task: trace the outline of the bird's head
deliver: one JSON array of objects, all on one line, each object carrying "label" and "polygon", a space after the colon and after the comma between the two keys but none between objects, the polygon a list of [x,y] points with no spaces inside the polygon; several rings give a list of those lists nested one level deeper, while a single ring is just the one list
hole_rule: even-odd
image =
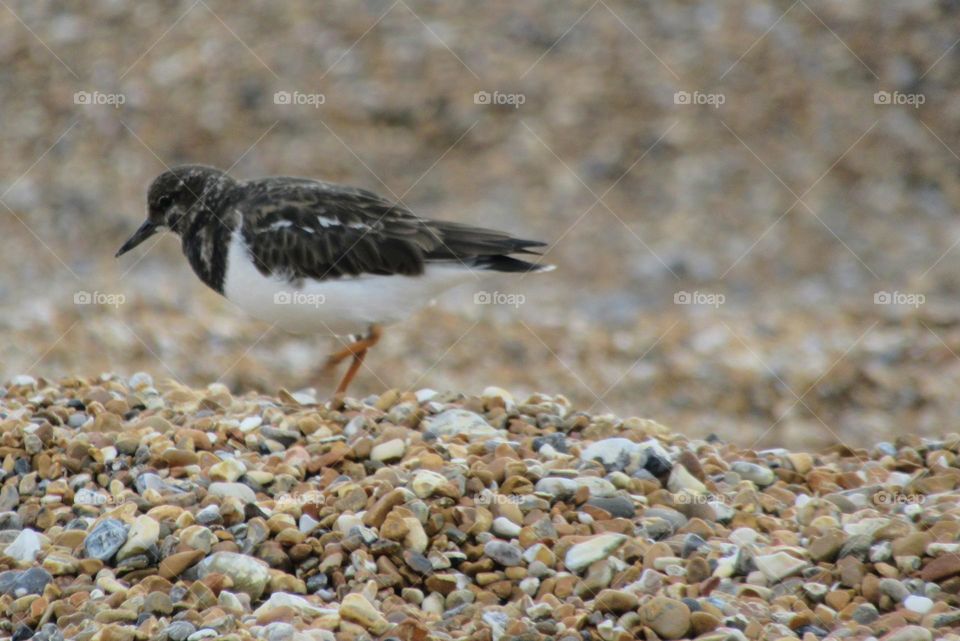
[{"label": "bird's head", "polygon": [[147,198],[147,219],[133,235],[125,242],[115,256],[121,256],[139,245],[159,231],[168,230],[181,235],[198,216],[216,216],[214,205],[222,196],[226,188],[234,183],[233,179],[220,169],[202,165],[181,165],[163,172],[150,185]]}]

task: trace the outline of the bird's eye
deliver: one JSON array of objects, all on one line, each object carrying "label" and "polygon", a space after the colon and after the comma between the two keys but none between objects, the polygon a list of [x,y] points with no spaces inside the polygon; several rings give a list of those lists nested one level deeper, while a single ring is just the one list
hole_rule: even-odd
[{"label": "bird's eye", "polygon": [[168,194],[164,194],[158,198],[157,203],[159,209],[166,209],[170,207],[173,203],[173,198]]}]

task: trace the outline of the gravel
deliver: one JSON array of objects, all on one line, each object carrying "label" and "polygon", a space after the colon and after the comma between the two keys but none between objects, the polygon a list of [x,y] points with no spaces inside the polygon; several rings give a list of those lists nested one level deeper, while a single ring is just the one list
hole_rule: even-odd
[{"label": "gravel", "polygon": [[[1,635],[53,639],[258,639],[306,641],[374,638],[623,640],[635,638],[698,639],[843,636],[847,638],[956,639],[950,628],[960,621],[960,522],[957,462],[960,435],[930,441],[908,433],[884,448],[808,452],[743,450],[719,441],[692,440],[652,420],[580,413],[563,396],[536,395],[515,403],[490,395],[444,401],[397,392],[334,403],[298,403],[292,394],[235,396],[219,383],[197,390],[175,384],[132,386],[120,378],[104,374],[96,379],[10,380],[0,405],[6,461],[3,482],[22,530],[0,530]],[[471,429],[437,433],[433,428],[454,416],[468,420]],[[297,435],[291,445],[275,451],[267,445],[278,431]],[[538,426],[546,407],[559,418],[555,432]],[[394,423],[398,406],[404,405],[421,418]],[[72,428],[70,417],[83,410],[94,420]],[[648,449],[659,459],[658,477],[647,470]],[[543,446],[561,437],[569,452]],[[38,452],[25,454],[31,436],[38,440]]]}]

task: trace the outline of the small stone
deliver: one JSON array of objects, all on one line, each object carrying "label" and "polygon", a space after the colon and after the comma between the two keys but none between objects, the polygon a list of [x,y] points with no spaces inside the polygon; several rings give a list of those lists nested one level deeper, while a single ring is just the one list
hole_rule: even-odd
[{"label": "small stone", "polygon": [[250,487],[242,483],[236,482],[215,482],[210,484],[208,491],[210,495],[222,498],[234,497],[239,499],[245,503],[256,503],[256,494]]},{"label": "small stone", "polygon": [[375,461],[384,462],[401,460],[406,450],[406,445],[402,439],[391,439],[391,440],[381,443],[373,447],[370,453],[370,459]]},{"label": "small stone", "polygon": [[905,600],[910,594],[909,589],[896,579],[888,578],[884,578],[879,581],[878,589],[881,593],[886,595],[892,599],[895,603],[899,603]]},{"label": "small stone", "polygon": [[339,608],[339,614],[345,620],[356,623],[376,635],[381,635],[390,628],[390,624],[376,609],[369,601],[360,594],[350,593],[343,598]]},{"label": "small stone", "polygon": [[876,607],[871,603],[862,603],[855,608],[851,616],[852,616],[853,620],[864,625],[868,625],[879,619],[879,613]]},{"label": "small stone", "polygon": [[494,534],[508,538],[514,538],[518,536],[522,530],[521,526],[508,519],[505,517],[498,517],[493,521],[492,530]]},{"label": "small stone", "polygon": [[820,536],[813,538],[808,548],[812,559],[818,562],[831,562],[835,561],[846,540],[845,534],[839,529],[831,529]]},{"label": "small stone", "polygon": [[336,610],[329,608],[325,608],[311,602],[303,596],[281,592],[275,592],[253,613],[258,616],[269,610],[284,607],[289,608],[298,613],[304,616],[312,617],[327,616],[336,613]]},{"label": "small stone", "polygon": [[4,550],[4,555],[23,562],[34,562],[41,549],[41,539],[37,532],[31,529],[24,529],[20,533]]},{"label": "small stone", "polygon": [[168,594],[157,591],[151,593],[144,599],[143,606],[143,611],[162,616],[171,614],[173,610],[173,604]]},{"label": "small stone", "polygon": [[552,496],[556,499],[562,500],[573,496],[578,491],[578,486],[576,482],[571,479],[556,477],[548,477],[539,480],[535,486],[535,492]]},{"label": "small stone", "polygon": [[933,641],[933,633],[925,628],[917,625],[907,625],[893,631],[881,638],[881,641]]},{"label": "small stone", "polygon": [[684,637],[690,628],[691,613],[689,608],[684,602],[669,598],[657,596],[645,603],[640,609],[640,615],[643,623],[651,628],[663,639],[680,639]]},{"label": "small stone", "polygon": [[416,474],[411,483],[411,487],[416,495],[420,498],[427,498],[433,495],[436,490],[448,482],[445,476],[429,470],[422,470]]},{"label": "small stone", "polygon": [[595,460],[601,462],[606,468],[622,470],[629,466],[631,462],[637,461],[643,448],[641,444],[625,438],[615,437],[600,440],[592,443],[582,450],[581,459],[587,461]]},{"label": "small stone", "polygon": [[903,600],[903,604],[906,609],[919,614],[926,614],[932,609],[934,602],[929,597],[914,595],[910,595]]},{"label": "small stone", "polygon": [[270,579],[269,566],[261,560],[241,554],[230,552],[216,552],[199,563],[198,572],[201,578],[214,573],[220,573],[228,576],[234,581],[234,590],[248,593],[253,600],[259,598]]},{"label": "small stone", "polygon": [[175,553],[166,557],[161,561],[158,569],[160,576],[169,579],[173,579],[177,577],[187,569],[203,559],[205,553],[201,550],[189,550],[183,552]]},{"label": "small stone", "polygon": [[634,503],[628,498],[623,496],[601,497],[592,497],[587,502],[587,504],[604,510],[610,513],[613,517],[628,518],[633,518],[636,514],[636,509]]},{"label": "small stone", "polygon": [[426,430],[438,436],[451,436],[464,435],[470,438],[488,437],[498,435],[499,431],[487,423],[483,417],[473,412],[462,409],[449,409],[426,421]]},{"label": "small stone", "polygon": [[159,538],[159,523],[149,516],[143,515],[136,518],[128,533],[126,542],[117,553],[117,560],[121,561],[127,558],[143,553],[156,544]]},{"label": "small stone", "polygon": [[944,554],[932,560],[921,570],[920,577],[927,582],[937,582],[950,577],[960,574],[960,557],[956,554]]},{"label": "small stone", "polygon": [[179,621],[175,621],[166,627],[165,633],[169,641],[185,641],[196,631],[196,627],[188,621],[181,620]]},{"label": "small stone", "polygon": [[227,458],[211,466],[208,471],[209,478],[213,481],[226,482],[234,482],[246,473],[247,469],[245,464],[237,458]]},{"label": "small stone", "polygon": [[86,537],[84,541],[84,549],[87,557],[107,562],[113,557],[125,543],[127,538],[127,526],[121,521],[117,519],[105,519],[96,525]]},{"label": "small stone", "polygon": [[731,469],[735,472],[742,478],[752,482],[759,487],[766,487],[774,483],[777,478],[774,472],[767,467],[750,462],[738,461],[732,464]]},{"label": "small stone", "polygon": [[691,493],[695,495],[704,495],[709,493],[708,488],[700,481],[687,471],[683,465],[678,464],[673,466],[667,484],[667,488],[670,492],[677,493]]},{"label": "small stone", "polygon": [[18,598],[30,594],[42,594],[44,589],[53,579],[51,573],[40,567],[35,567],[22,571],[10,571],[0,572],[0,593],[9,595]]},{"label": "small stone", "polygon": [[638,597],[632,593],[621,590],[603,589],[597,596],[594,601],[594,608],[602,612],[607,612],[616,614],[620,614],[637,609],[639,602]]},{"label": "small stone", "polygon": [[567,552],[564,559],[564,563],[567,568],[575,572],[584,569],[596,561],[606,558],[619,548],[629,538],[621,534],[610,533],[596,536],[584,542],[573,545]]},{"label": "small stone", "polygon": [[486,543],[484,547],[484,554],[489,557],[504,567],[516,566],[522,564],[522,551],[515,546],[505,542],[497,540],[493,540]]},{"label": "small stone", "polygon": [[805,568],[809,566],[809,562],[794,557],[784,552],[779,552],[769,555],[760,555],[755,557],[755,562],[758,569],[772,582],[778,582],[788,577],[799,573]]}]

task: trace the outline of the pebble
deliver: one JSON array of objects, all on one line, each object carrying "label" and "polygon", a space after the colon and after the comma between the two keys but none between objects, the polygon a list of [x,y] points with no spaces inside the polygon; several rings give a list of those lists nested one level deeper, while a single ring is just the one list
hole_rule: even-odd
[{"label": "pebble", "polygon": [[247,593],[251,598],[256,599],[262,594],[270,578],[267,564],[257,559],[241,554],[230,552],[216,552],[199,563],[199,575],[203,577],[215,573],[220,573],[230,577],[234,584],[234,589]]},{"label": "pebble", "polygon": [[486,437],[499,435],[500,431],[490,425],[483,417],[471,411],[460,409],[449,409],[426,421],[426,430],[438,436],[453,436],[462,435],[471,438]]},{"label": "pebble", "polygon": [[237,498],[246,503],[256,503],[256,494],[250,487],[242,483],[234,482],[215,482],[210,484],[208,491],[210,495],[220,498],[226,498],[230,497]]},{"label": "pebble", "polygon": [[773,471],[766,467],[754,463],[743,461],[738,461],[733,463],[731,469],[744,479],[752,482],[760,487],[766,487],[774,483],[777,477]]},{"label": "pebble", "polygon": [[339,614],[344,619],[355,623],[376,635],[380,635],[390,628],[390,624],[366,598],[359,594],[353,593],[345,596],[341,602],[339,609]]},{"label": "pebble", "polygon": [[21,531],[14,541],[4,549],[3,554],[18,561],[29,563],[34,561],[41,550],[42,542],[39,534],[33,530],[28,528]]},{"label": "pebble", "polygon": [[903,600],[903,604],[906,609],[919,614],[927,614],[933,607],[934,601],[928,597],[915,595],[910,595]]},{"label": "pebble", "polygon": [[486,543],[484,547],[484,554],[492,559],[499,564],[506,567],[517,566],[522,563],[522,551],[515,546],[505,542],[496,540],[493,540]]},{"label": "pebble", "polygon": [[135,555],[141,554],[157,543],[159,536],[160,528],[159,523],[149,516],[143,515],[136,518],[127,534],[126,542],[117,553],[117,560],[120,561]]},{"label": "pebble", "polygon": [[657,596],[643,604],[640,610],[640,616],[644,624],[650,627],[660,637],[664,639],[682,639],[690,629],[691,621],[691,613],[689,608],[684,602],[670,598]]},{"label": "pebble", "polygon": [[406,451],[406,445],[402,439],[393,439],[379,444],[373,447],[370,453],[370,459],[376,461],[385,462],[401,460]]},{"label": "pebble", "polygon": [[[304,405],[291,394],[234,396],[222,386],[159,392],[145,382],[132,389],[120,378],[85,386],[47,385],[5,396],[4,446],[11,452],[0,472],[0,542],[11,569],[0,573],[9,634],[44,639],[42,621],[63,637],[95,641],[246,639],[297,641],[437,638],[625,641],[636,637],[722,639],[832,638],[858,625],[883,638],[922,639],[960,622],[960,611],[939,603],[960,577],[958,487],[943,471],[958,459],[948,445],[906,436],[889,451],[831,451],[801,457],[785,450],[743,451],[715,440],[691,440],[648,421],[576,412],[557,397],[509,398],[492,389],[481,398],[437,392],[420,400],[399,390],[368,399]],[[920,506],[876,502],[878,492],[901,492],[919,478],[928,497]],[[72,428],[64,418],[83,411],[90,418]]]},{"label": "pebble", "polygon": [[760,555],[755,557],[754,561],[758,569],[772,582],[778,582],[788,577],[799,573],[805,568],[809,566],[808,562],[797,558],[784,552],[776,552],[778,553],[767,555]]},{"label": "pebble", "polygon": [[564,558],[564,563],[567,568],[573,571],[578,571],[583,569],[595,562],[606,557],[614,552],[627,541],[627,537],[620,534],[604,534],[592,538],[587,541],[572,546],[567,552]]}]

